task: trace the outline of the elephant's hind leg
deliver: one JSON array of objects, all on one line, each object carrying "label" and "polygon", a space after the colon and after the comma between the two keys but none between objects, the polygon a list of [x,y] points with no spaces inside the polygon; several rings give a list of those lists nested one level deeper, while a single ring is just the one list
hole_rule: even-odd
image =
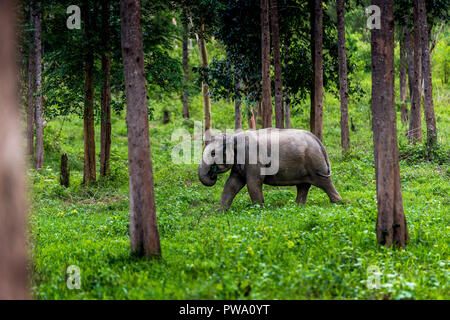
[{"label": "elephant's hind leg", "polygon": [[309,190],[311,186],[311,184],[307,183],[297,184],[297,196],[296,200],[297,204],[306,204],[307,196]]}]

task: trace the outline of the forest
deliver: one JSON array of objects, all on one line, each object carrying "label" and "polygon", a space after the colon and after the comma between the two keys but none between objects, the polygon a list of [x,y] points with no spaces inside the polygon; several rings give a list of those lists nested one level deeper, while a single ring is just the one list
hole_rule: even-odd
[{"label": "forest", "polygon": [[356,300],[450,300],[450,145],[450,53],[449,0],[46,0],[1,0],[0,13],[0,299],[218,300]]}]

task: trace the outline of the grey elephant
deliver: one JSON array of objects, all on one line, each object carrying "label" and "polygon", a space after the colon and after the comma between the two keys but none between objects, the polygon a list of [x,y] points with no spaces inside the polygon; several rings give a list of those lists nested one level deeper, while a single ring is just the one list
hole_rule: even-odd
[{"label": "grey elephant", "polygon": [[198,169],[199,180],[206,186],[213,186],[217,180],[217,175],[232,170],[226,183],[221,198],[221,205],[223,210],[227,210],[238,192],[246,185],[250,196],[253,203],[264,203],[262,188],[263,184],[275,186],[297,186],[296,202],[305,204],[310,186],[313,185],[320,188],[326,192],[331,202],[341,202],[341,197],[334,187],[331,177],[331,169],[327,153],[321,141],[314,135],[308,131],[293,129],[271,129],[241,131],[233,134],[221,133],[213,136],[204,149],[202,159]]}]

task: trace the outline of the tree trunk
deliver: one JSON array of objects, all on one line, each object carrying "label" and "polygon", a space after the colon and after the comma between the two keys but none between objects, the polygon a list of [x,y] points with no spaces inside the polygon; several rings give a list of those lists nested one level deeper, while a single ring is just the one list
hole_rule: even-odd
[{"label": "tree trunk", "polygon": [[414,0],[414,77],[411,100],[410,122],[409,127],[408,136],[409,140],[413,143],[420,142],[422,141],[421,122],[421,97],[422,75],[422,56],[421,33],[421,28],[419,19],[419,15],[418,0]]},{"label": "tree trunk", "polygon": [[372,29],[371,34],[372,69],[372,118],[374,150],[378,213],[376,228],[377,240],[379,244],[389,247],[393,244],[404,248],[409,239],[403,207],[398,156],[394,84],[394,33],[393,0],[372,0],[372,4],[381,8],[381,29]]},{"label": "tree trunk", "polygon": [[42,15],[41,8],[41,1],[36,1],[34,25],[35,30],[34,33],[35,55],[35,104],[36,138],[36,144],[35,167],[37,169],[42,169],[44,164],[44,157],[43,134],[43,110],[41,90],[42,90],[42,57],[41,34],[42,29],[41,26]]},{"label": "tree trunk", "polygon": [[254,109],[251,105],[250,110],[250,111],[247,118],[248,118],[248,129],[251,130],[255,130],[257,129],[256,124],[256,118]]},{"label": "tree trunk", "polygon": [[157,223],[151,153],[149,135],[147,89],[146,91],[143,46],[143,40],[141,20],[141,0],[121,0],[120,3],[122,52],[123,60],[127,110],[128,144],[130,195],[130,239],[132,252],[138,255],[155,256],[161,256],[161,250]]},{"label": "tree trunk", "polygon": [[348,104],[349,100],[348,89],[347,63],[346,52],[345,27],[344,0],[337,0],[336,2],[338,26],[338,40],[339,70],[340,92],[340,100],[341,117],[340,121],[341,133],[341,146],[344,153],[349,151],[350,147],[349,127],[348,120]]},{"label": "tree trunk", "polygon": [[267,128],[272,127],[272,111],[271,90],[270,67],[270,35],[269,12],[269,0],[261,0],[260,4],[261,18],[261,48],[262,80],[262,127]]},{"label": "tree trunk", "polygon": [[422,51],[423,73],[424,85],[424,109],[427,131],[427,143],[431,146],[435,144],[437,140],[436,118],[435,117],[433,98],[432,78],[431,69],[431,62],[429,42],[429,33],[427,28],[427,24],[426,7],[425,0],[419,0],[419,8],[420,20],[422,29],[421,33]]},{"label": "tree trunk", "polygon": [[310,0],[311,18],[311,51],[313,66],[313,80],[311,96],[310,131],[317,136],[321,141],[323,137],[323,62],[322,58],[323,50],[323,41],[322,37],[323,33],[322,28],[323,15],[322,0]]},{"label": "tree trunk", "polygon": [[102,2],[102,45],[104,51],[102,55],[102,65],[103,83],[101,93],[101,136],[100,143],[101,141],[100,162],[100,176],[104,177],[109,173],[110,169],[111,139],[111,96],[110,73],[111,68],[110,47],[110,0],[106,0]]},{"label": "tree trunk", "polygon": [[433,42],[429,51],[430,56],[431,56],[434,49],[436,45],[440,34],[444,25],[444,20],[442,20],[439,27],[437,32],[434,38]]},{"label": "tree trunk", "polygon": [[290,97],[289,91],[287,88],[285,91],[285,128],[289,129],[290,127],[291,129],[291,122]]},{"label": "tree trunk", "polygon": [[400,105],[401,113],[401,121],[406,124],[408,120],[407,107],[407,89],[406,80],[407,64],[405,43],[404,39],[400,39],[400,54],[399,77],[399,81],[400,95],[401,107]]},{"label": "tree trunk", "polygon": [[[36,48],[34,44],[34,34],[32,34],[30,38],[30,43],[28,65],[28,77],[27,100],[27,154],[30,158],[34,156],[34,141],[35,107],[34,103],[35,73],[35,52]],[[30,25],[34,27],[34,5],[33,0],[30,1]]]},{"label": "tree trunk", "polygon": [[242,129],[242,114],[241,107],[240,88],[240,81],[236,81],[235,84],[235,102],[235,130]]},{"label": "tree trunk", "polygon": [[[285,122],[285,128],[291,128],[291,120],[290,97],[290,93],[288,88],[286,88],[284,93],[285,95],[285,102],[284,106],[285,116],[284,114]],[[289,43],[285,43],[283,46],[284,56],[284,67],[286,70],[289,57]]]},{"label": "tree trunk", "polygon": [[70,171],[68,165],[68,157],[66,153],[65,153],[61,156],[60,173],[60,182],[61,186],[63,186],[67,188],[70,186]]},{"label": "tree trunk", "polygon": [[0,120],[0,300],[13,299],[28,299],[26,236],[26,198],[24,152],[21,147],[23,140],[19,113],[16,64],[17,60],[16,41],[16,31],[14,27],[18,21],[15,13],[18,3],[12,0],[0,1]]},{"label": "tree trunk", "polygon": [[283,92],[282,69],[281,61],[280,42],[279,32],[278,11],[278,7],[277,0],[270,0],[271,6],[270,5],[271,18],[272,38],[273,56],[274,62],[275,84],[275,120],[277,128],[284,128],[284,121],[283,98]]},{"label": "tree trunk", "polygon": [[93,39],[94,15],[89,13],[89,2],[85,0],[83,9],[85,25],[84,36],[85,46],[84,50],[85,58],[85,73],[84,96],[84,167],[83,184],[89,184],[96,180],[96,162],[95,151],[94,108],[94,56],[92,40]]},{"label": "tree trunk", "polygon": [[[209,94],[209,87],[207,83],[203,81],[202,85],[203,107],[203,111],[204,133],[211,129],[212,124],[211,121],[211,106]],[[203,24],[200,29],[201,33],[196,35],[197,37],[197,41],[199,48],[200,55],[202,68],[208,68],[208,59],[204,30],[205,32],[205,27]]]},{"label": "tree trunk", "polygon": [[[182,60],[184,76],[183,91],[182,97],[183,111],[182,109],[183,118],[189,118],[189,100],[188,91],[189,77],[188,50],[188,25],[185,21],[183,24],[184,32],[182,38]],[[183,10],[183,14],[186,15],[185,10]]]},{"label": "tree trunk", "polygon": [[[407,61],[408,83],[410,101],[412,97],[413,88],[414,76],[414,71],[413,50],[413,43],[408,25],[403,28],[404,36],[404,42],[406,51]],[[406,24],[408,24],[408,21],[406,21]]]}]

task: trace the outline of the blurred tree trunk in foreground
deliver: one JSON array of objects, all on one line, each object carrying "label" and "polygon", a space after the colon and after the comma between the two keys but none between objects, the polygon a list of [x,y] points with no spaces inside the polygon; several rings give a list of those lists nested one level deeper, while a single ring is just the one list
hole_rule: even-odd
[{"label": "blurred tree trunk in foreground", "polygon": [[2,0],[0,4],[0,121],[0,300],[9,299],[28,299],[27,262],[27,256],[25,235],[26,205],[24,151],[21,146],[23,141],[19,112],[17,86],[16,53],[15,25],[17,21],[15,10],[17,3],[12,0]]}]

